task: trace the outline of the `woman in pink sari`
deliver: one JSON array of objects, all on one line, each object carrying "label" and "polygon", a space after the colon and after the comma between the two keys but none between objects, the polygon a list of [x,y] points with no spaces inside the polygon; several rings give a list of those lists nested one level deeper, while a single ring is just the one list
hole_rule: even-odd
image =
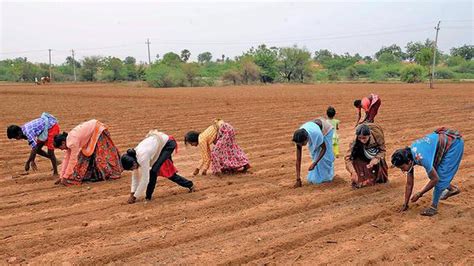
[{"label": "woman in pink sari", "polygon": [[93,181],[91,182],[120,178],[122,170],[119,153],[112,140],[109,132],[106,126],[98,120],[93,119],[85,122],[77,126],[68,133],[64,132],[54,137],[54,145],[55,147],[66,151],[60,173],[60,178],[56,183],[62,183],[63,185],[80,184],[84,181]]}]

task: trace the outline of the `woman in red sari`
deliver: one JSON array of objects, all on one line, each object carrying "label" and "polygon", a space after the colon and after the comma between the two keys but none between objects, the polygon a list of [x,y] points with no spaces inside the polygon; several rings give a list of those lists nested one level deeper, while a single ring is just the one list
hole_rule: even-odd
[{"label": "woman in red sari", "polygon": [[[377,115],[379,107],[381,106],[381,98],[377,95],[372,93],[367,97],[365,97],[359,100],[355,100],[354,102],[354,106],[358,109],[358,117],[356,126],[365,122],[374,123],[375,116]],[[364,120],[360,121],[361,117],[361,109],[364,109],[365,113],[365,117]]]}]

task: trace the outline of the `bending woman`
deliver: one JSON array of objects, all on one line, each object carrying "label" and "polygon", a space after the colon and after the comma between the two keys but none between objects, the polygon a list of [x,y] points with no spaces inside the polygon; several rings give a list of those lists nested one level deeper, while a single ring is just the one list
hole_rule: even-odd
[{"label": "bending woman", "polygon": [[138,198],[145,196],[145,200],[151,200],[156,185],[157,177],[160,176],[167,178],[181,186],[189,189],[189,193],[194,191],[193,182],[177,174],[177,170],[172,161],[172,155],[173,151],[177,150],[177,144],[174,138],[156,130],[151,130],[147,135],[145,139],[138,144],[135,149],[129,149],[126,154],[122,155],[121,162],[124,169],[133,171],[132,174],[131,193],[127,203],[131,204],[135,203]]},{"label": "bending woman", "polygon": [[[381,98],[377,95],[372,93],[367,97],[365,97],[360,100],[356,100],[354,101],[354,105],[358,110],[358,117],[356,125],[361,124],[365,122],[374,123],[375,116],[377,115],[379,107],[381,106]],[[365,113],[365,117],[364,120],[360,121],[361,117],[361,109],[364,109]]]},{"label": "bending woman", "polygon": [[[461,134],[458,131],[445,128],[440,128],[435,131],[418,140],[414,141],[411,146],[404,149],[400,149],[394,152],[391,159],[393,166],[400,168],[402,171],[407,173],[407,180],[405,194],[405,200],[401,211],[407,211],[410,198],[414,203],[427,192],[434,188],[431,207],[422,211],[421,215],[430,216],[437,214],[438,204],[440,199],[446,199],[460,193],[459,189],[451,183],[459,167],[462,157],[464,149],[464,141]],[[414,183],[414,165],[419,165],[425,168],[427,174],[430,180],[421,190],[411,197]]]},{"label": "bending woman", "polygon": [[[7,137],[10,139],[22,140],[21,139],[27,140],[29,145],[31,146],[31,150],[30,155],[25,165],[25,171],[28,172],[31,166],[32,170],[37,170],[37,166],[35,160],[37,154],[46,158],[50,159],[52,165],[54,177],[58,175],[57,165],[58,163],[54,151],[54,136],[60,133],[59,125],[57,119],[51,114],[44,112],[41,117],[26,123],[23,126],[11,125],[7,128]],[[46,145],[47,149],[47,154],[42,148]]]},{"label": "bending woman", "polygon": [[359,125],[356,130],[356,138],[352,143],[345,157],[346,170],[351,174],[352,186],[355,188],[374,185],[377,183],[386,183],[388,180],[388,167],[385,158],[386,149],[383,131],[381,127],[372,123]]},{"label": "bending woman", "polygon": [[301,187],[302,183],[300,177],[301,169],[302,147],[308,144],[308,148],[313,161],[308,170],[309,171],[307,177],[309,183],[319,183],[332,181],[334,174],[334,155],[332,147],[332,139],[334,131],[332,125],[323,118],[319,118],[304,124],[297,130],[296,130],[293,136],[293,141],[296,145],[296,182],[294,187]]},{"label": "bending woman", "polygon": [[91,182],[120,178],[122,170],[120,163],[120,155],[111,138],[108,129],[104,124],[97,120],[93,119],[83,123],[77,126],[68,133],[64,132],[54,137],[54,146],[62,150],[66,150],[60,173],[60,178],[56,183],[61,183],[65,185],[80,184],[85,181],[93,181]]},{"label": "bending woman", "polygon": [[[220,119],[216,119],[204,132],[200,133],[195,131],[191,131],[186,134],[184,138],[185,144],[189,144],[193,146],[199,146],[201,153],[201,160],[198,167],[195,170],[193,174],[196,175],[202,170],[202,174],[206,175],[212,160],[212,170],[213,174],[225,173],[244,172],[250,168],[249,161],[246,155],[236,142],[235,137],[235,129],[229,124]],[[211,148],[211,144],[216,144]]]}]

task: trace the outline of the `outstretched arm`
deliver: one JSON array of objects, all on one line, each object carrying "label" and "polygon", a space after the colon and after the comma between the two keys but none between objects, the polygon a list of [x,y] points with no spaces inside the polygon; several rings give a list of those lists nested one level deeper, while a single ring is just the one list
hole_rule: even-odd
[{"label": "outstretched arm", "polygon": [[431,190],[438,182],[439,178],[437,173],[435,169],[433,168],[429,173],[428,175],[430,179],[430,181],[426,184],[422,190],[414,195],[411,200],[413,202],[415,202],[420,198],[427,192]]},{"label": "outstretched arm", "polygon": [[301,166],[302,150],[302,146],[298,145],[296,145],[296,182],[294,186],[295,188],[297,187],[301,187],[302,185],[300,176],[301,170]]},{"label": "outstretched arm", "polygon": [[404,203],[402,207],[401,211],[405,211],[408,209],[409,203],[410,198],[413,190],[414,182],[414,170],[412,169],[411,171],[407,173],[407,179],[405,191],[405,198]]},{"label": "outstretched arm", "polygon": [[361,114],[361,108],[358,108],[358,116],[357,121],[355,127],[356,127],[360,124]]}]

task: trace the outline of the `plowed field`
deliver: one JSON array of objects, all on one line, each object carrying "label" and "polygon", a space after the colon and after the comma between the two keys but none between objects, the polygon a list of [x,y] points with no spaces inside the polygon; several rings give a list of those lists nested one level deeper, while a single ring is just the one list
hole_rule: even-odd
[{"label": "plowed field", "polygon": [[[88,84],[73,85],[54,84],[45,86],[21,85],[0,85],[0,194],[0,263],[27,263],[38,264],[67,262],[86,265],[111,263],[198,264],[358,264],[405,263],[437,264],[441,263],[474,264],[474,149],[472,143],[474,136],[474,84],[439,84],[435,90],[426,89],[427,85],[374,84],[292,85],[161,89],[141,88],[130,85]],[[441,203],[438,215],[430,218],[420,216],[419,212],[431,202],[431,191],[404,213],[397,212],[403,201],[405,178],[399,170],[389,169],[389,184],[352,190],[342,157],[335,160],[336,175],[334,182],[321,185],[307,185],[305,178],[303,188],[293,189],[295,174],[295,148],[291,141],[293,131],[303,123],[324,114],[328,105],[335,106],[340,124],[341,151],[343,155],[352,138],[356,111],[351,102],[374,91],[382,97],[382,105],[376,120],[384,129],[389,157],[396,148],[405,146],[440,126],[455,127],[463,133],[466,143],[463,161],[453,183],[462,189],[461,194]],[[192,179],[198,191],[190,193],[167,180],[160,178],[152,202],[127,205],[130,186],[130,172],[125,172],[119,180],[86,184],[70,187],[54,186],[49,159],[37,158],[39,171],[21,176],[29,151],[26,141],[13,141],[6,138],[5,129],[10,124],[20,124],[38,117],[45,110],[58,117],[62,130],[68,131],[80,122],[95,118],[108,125],[113,140],[122,152],[138,143],[150,129],[157,128],[179,139],[179,153],[173,158],[181,174]],[[182,139],[187,130],[204,130],[216,116],[231,123],[238,131],[237,140],[248,155],[252,166],[250,173],[223,177],[190,175],[199,160],[199,149],[184,146]],[[424,169],[416,168],[415,191],[421,189],[427,181]],[[306,147],[303,151],[303,174],[311,162]],[[62,151],[56,150],[58,158],[62,158]]]}]

